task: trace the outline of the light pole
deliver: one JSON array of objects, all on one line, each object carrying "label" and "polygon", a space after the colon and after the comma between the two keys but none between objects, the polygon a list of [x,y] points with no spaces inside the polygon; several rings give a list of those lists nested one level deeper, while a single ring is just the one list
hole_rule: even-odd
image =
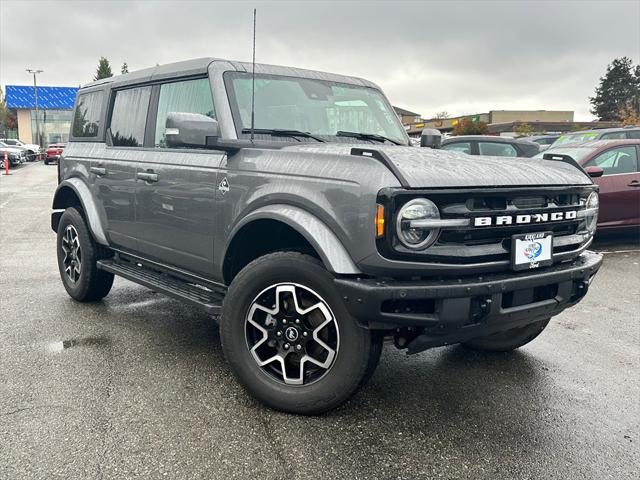
[{"label": "light pole", "polygon": [[42,147],[39,125],[39,112],[38,103],[37,84],[36,77],[38,73],[43,73],[43,70],[26,69],[27,72],[33,74],[34,92],[35,103],[36,125],[36,130],[37,144]]}]

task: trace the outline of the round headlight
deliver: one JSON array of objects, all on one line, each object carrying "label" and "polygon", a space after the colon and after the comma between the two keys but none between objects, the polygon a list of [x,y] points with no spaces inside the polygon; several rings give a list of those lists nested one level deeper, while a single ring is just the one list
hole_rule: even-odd
[{"label": "round headlight", "polygon": [[595,232],[598,218],[599,201],[598,192],[592,192],[589,196],[586,203],[585,215],[585,219],[586,227],[589,232],[593,234]]},{"label": "round headlight", "polygon": [[402,244],[408,248],[415,250],[426,248],[435,242],[440,229],[428,226],[428,220],[436,220],[440,218],[439,212],[437,206],[429,200],[425,199],[415,199],[406,203],[400,210],[397,216],[396,225],[398,238]]}]

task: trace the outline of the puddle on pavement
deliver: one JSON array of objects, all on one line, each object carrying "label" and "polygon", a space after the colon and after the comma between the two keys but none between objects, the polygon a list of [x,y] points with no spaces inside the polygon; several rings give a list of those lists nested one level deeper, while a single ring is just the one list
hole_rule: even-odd
[{"label": "puddle on pavement", "polygon": [[98,337],[90,337],[76,338],[60,341],[49,343],[46,348],[47,351],[51,353],[58,353],[73,347],[97,347],[108,346],[111,342],[109,338],[97,336]]}]

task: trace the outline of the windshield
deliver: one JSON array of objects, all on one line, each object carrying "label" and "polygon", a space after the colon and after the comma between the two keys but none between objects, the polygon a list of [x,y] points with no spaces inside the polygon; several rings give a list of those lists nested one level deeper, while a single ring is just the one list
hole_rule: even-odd
[{"label": "windshield", "polygon": [[[377,135],[407,145],[408,141],[395,113],[382,94],[376,89],[360,86],[313,79],[260,74],[255,77],[255,129],[263,130],[260,134],[265,134],[264,130],[296,130],[320,137],[327,141],[347,141],[354,142],[354,136],[339,135],[339,132],[346,132]],[[239,138],[246,138],[250,135],[245,131],[251,127],[252,78],[250,74],[238,72],[227,72],[224,77]],[[299,141],[314,141],[308,137],[294,137]],[[371,142],[373,138],[358,138],[358,142],[362,141]]]},{"label": "windshield", "polygon": [[599,134],[596,132],[581,132],[583,133],[578,133],[562,135],[551,145],[554,147],[564,144],[571,143],[582,143],[593,140],[596,140]]},{"label": "windshield", "polygon": [[544,154],[554,154],[567,155],[579,163],[586,157],[593,152],[595,148],[588,147],[560,148],[553,147],[537,154],[533,157],[536,158],[543,159]]}]

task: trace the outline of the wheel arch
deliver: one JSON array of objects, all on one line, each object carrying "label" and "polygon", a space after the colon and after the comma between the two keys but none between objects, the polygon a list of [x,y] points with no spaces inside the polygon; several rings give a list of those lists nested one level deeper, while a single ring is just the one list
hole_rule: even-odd
[{"label": "wheel arch", "polygon": [[[229,236],[229,241],[223,255],[222,273],[225,283],[230,284],[237,273],[247,264],[259,256],[276,251],[290,249],[303,251],[319,258],[327,270],[339,274],[357,274],[361,273],[338,238],[325,223],[307,211],[294,206],[282,204],[262,207],[245,216],[233,229]],[[269,240],[263,248],[256,248],[256,238],[273,238],[273,242]],[[247,246],[251,246],[248,252],[243,249]]]},{"label": "wheel arch", "polygon": [[89,229],[95,240],[99,243],[105,245],[109,245],[100,220],[97,207],[94,201],[88,186],[80,178],[72,178],[63,181],[58,186],[54,195],[52,207],[54,211],[52,214],[51,225],[53,230],[57,231],[59,221],[64,209],[71,207],[77,206],[81,207]]}]

